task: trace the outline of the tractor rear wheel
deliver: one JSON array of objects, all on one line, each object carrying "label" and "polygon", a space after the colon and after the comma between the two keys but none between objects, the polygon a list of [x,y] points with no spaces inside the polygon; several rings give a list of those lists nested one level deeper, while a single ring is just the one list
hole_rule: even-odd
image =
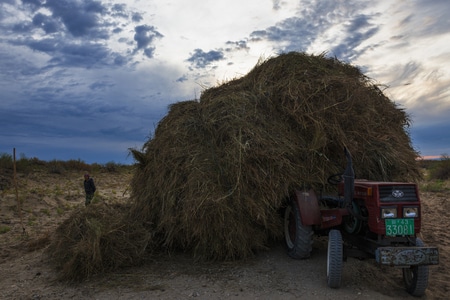
[{"label": "tractor rear wheel", "polygon": [[[408,268],[402,268],[403,274],[403,278],[406,288],[407,292],[414,296],[418,297],[423,296],[428,285],[429,265],[421,265],[419,266],[412,266]],[[416,246],[420,247],[425,246],[423,242],[420,238],[416,238]]]},{"label": "tractor rear wheel", "polygon": [[312,249],[313,239],[313,233],[312,226],[307,226],[302,224],[300,212],[297,204],[295,201],[291,201],[289,205],[286,207],[284,217],[284,232],[288,255],[295,259],[302,259],[310,257]]},{"label": "tractor rear wheel", "polygon": [[338,288],[341,286],[341,282],[343,266],[343,249],[342,236],[340,231],[334,229],[330,231],[328,237],[328,242],[327,265],[327,283],[329,287],[334,288]]},{"label": "tractor rear wheel", "polygon": [[357,203],[354,201],[353,200],[352,205],[351,209],[353,213],[348,216],[344,217],[343,228],[347,233],[352,234],[356,234],[360,232],[362,227],[362,223],[361,219],[358,218],[358,216],[361,216],[361,210]]}]

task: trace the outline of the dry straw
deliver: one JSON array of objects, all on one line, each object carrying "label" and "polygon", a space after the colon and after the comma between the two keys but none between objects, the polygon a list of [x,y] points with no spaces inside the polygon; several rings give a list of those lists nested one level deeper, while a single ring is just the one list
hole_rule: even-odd
[{"label": "dry straw", "polygon": [[147,249],[151,240],[150,233],[142,226],[142,222],[129,222],[129,218],[123,219],[130,207],[123,205],[106,205],[106,203],[99,203],[74,211],[69,218],[58,227],[47,250],[52,260],[59,272],[59,278],[68,281],[81,281],[95,274],[115,270],[121,267],[136,265],[141,262]]},{"label": "dry straw", "polygon": [[289,53],[260,62],[246,76],[204,91],[198,101],[189,101],[173,104],[168,114],[159,124],[152,139],[147,142],[142,152],[134,151],[140,163],[132,184],[136,215],[152,224],[161,245],[168,248],[192,251],[195,256],[210,259],[234,259],[249,256],[256,250],[266,248],[270,239],[280,237],[282,231],[278,212],[293,189],[309,186],[321,189],[329,175],[342,171],[345,163],[343,152],[344,145],[353,154],[357,176],[375,180],[414,180],[420,177],[416,163],[417,154],[411,145],[407,130],[409,123],[407,114],[383,94],[379,88],[357,68],[334,59],[300,53]]},{"label": "dry straw", "polygon": [[[76,213],[59,230],[60,242],[56,241],[54,249],[69,278],[84,278],[93,273],[138,261],[144,256],[143,247],[148,251],[188,251],[196,258],[226,260],[244,258],[270,246],[270,242],[282,236],[280,211],[292,190],[306,187],[323,188],[329,175],[343,171],[345,163],[343,148],[347,147],[353,155],[357,177],[375,180],[416,180],[420,178],[416,159],[418,155],[411,145],[408,133],[409,119],[406,112],[385,96],[376,84],[360,72],[358,68],[323,55],[316,56],[293,52],[259,62],[246,76],[204,91],[198,101],[185,101],[171,105],[169,112],[160,122],[153,137],[145,143],[142,151],[131,150],[138,164],[131,184],[133,205],[130,210],[112,219],[113,211]],[[66,245],[72,245],[70,253],[65,254]],[[99,213],[91,218],[88,214]]]}]

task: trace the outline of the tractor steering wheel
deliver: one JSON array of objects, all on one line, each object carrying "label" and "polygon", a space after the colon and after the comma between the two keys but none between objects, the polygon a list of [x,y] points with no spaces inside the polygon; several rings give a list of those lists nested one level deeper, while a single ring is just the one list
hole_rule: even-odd
[{"label": "tractor steering wheel", "polygon": [[327,180],[329,184],[336,185],[343,181],[343,174],[339,173],[340,174],[335,174],[330,176]]}]

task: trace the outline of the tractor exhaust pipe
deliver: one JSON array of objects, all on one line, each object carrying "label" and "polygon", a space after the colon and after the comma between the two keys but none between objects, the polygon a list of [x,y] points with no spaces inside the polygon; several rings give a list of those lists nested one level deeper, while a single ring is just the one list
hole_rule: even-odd
[{"label": "tractor exhaust pipe", "polygon": [[354,191],[354,180],[355,176],[353,167],[352,162],[352,158],[350,153],[346,147],[344,147],[344,151],[347,161],[346,169],[345,170],[343,174],[344,186],[344,204],[343,202],[344,207],[351,207],[352,201],[353,201]]}]

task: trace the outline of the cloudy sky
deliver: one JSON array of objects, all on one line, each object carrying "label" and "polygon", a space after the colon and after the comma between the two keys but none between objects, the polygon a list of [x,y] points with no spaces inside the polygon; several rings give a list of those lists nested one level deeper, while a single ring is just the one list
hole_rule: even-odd
[{"label": "cloudy sky", "polygon": [[140,148],[149,138],[171,103],[199,98],[204,89],[247,74],[260,58],[268,58],[283,52],[296,51],[318,54],[324,53],[359,67],[363,73],[386,86],[385,94],[408,112],[413,122],[410,132],[414,147],[424,156],[450,154],[450,6],[447,0],[336,0],[332,1],[306,0],[98,0],[0,0],[0,153],[11,153],[14,147],[18,155],[46,160],[59,159],[79,159],[89,163],[133,163],[127,148]]}]

